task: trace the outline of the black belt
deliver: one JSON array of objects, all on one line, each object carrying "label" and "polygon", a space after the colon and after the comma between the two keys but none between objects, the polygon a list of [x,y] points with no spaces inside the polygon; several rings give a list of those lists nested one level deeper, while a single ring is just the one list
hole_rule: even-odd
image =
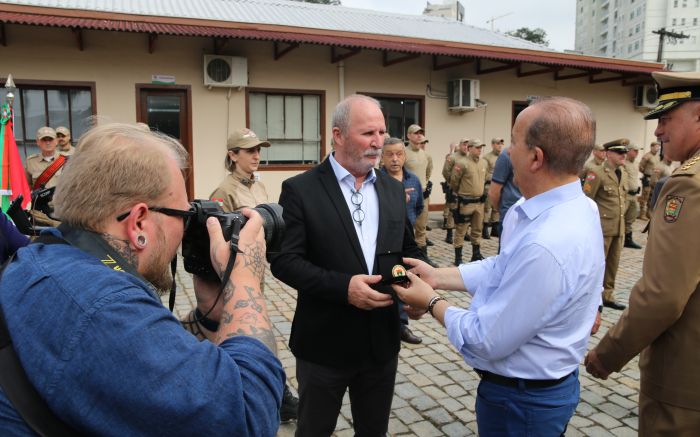
[{"label": "black belt", "polygon": [[474,369],[480,377],[482,381],[492,382],[501,385],[514,388],[518,388],[522,384],[525,388],[532,389],[551,387],[559,384],[572,375],[573,372],[566,375],[561,378],[554,380],[536,380],[517,378],[507,377],[499,375],[486,371],[478,369]]},{"label": "black belt", "polygon": [[484,196],[477,197],[473,197],[459,196],[459,202],[463,204],[482,203],[486,202],[485,201]]},{"label": "black belt", "polygon": [[640,193],[640,189],[636,189],[638,190],[628,190],[627,194],[628,193],[630,195],[636,195]]}]

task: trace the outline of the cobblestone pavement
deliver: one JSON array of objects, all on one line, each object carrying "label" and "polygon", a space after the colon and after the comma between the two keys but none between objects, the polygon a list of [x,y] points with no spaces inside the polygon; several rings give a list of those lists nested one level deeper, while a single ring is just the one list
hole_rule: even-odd
[{"label": "cobblestone pavement", "polygon": [[[464,361],[447,340],[444,328],[431,317],[427,316],[418,321],[411,321],[409,328],[424,341],[418,346],[403,344],[399,356],[398,372],[388,434],[395,436],[467,436],[476,434],[475,398],[478,377]],[[597,380],[589,376],[581,364],[580,369],[581,397],[577,410],[568,427],[566,436],[620,436],[637,435],[639,378],[638,359],[634,358],[620,373],[615,373],[606,381]],[[288,348],[288,340],[296,303],[296,291],[276,280],[268,271],[264,280],[269,312],[277,335],[279,357],[285,368],[290,386],[296,389],[295,360]],[[626,304],[631,289],[640,276],[644,251],[624,248],[616,282],[616,299]],[[451,266],[455,255],[452,246],[444,242],[445,231],[441,230],[442,216],[431,212],[429,239],[436,245],[429,248],[429,256],[441,266]],[[195,303],[191,279],[181,266],[176,277],[180,286],[175,310],[179,317],[187,313]],[[334,435],[340,436],[353,436],[349,400],[346,395]],[[596,345],[610,326],[617,321],[621,312],[605,309],[601,329],[590,341],[590,347]],[[467,307],[470,302],[469,296],[462,293],[441,291],[451,302]],[[498,238],[482,241],[482,255],[487,256],[496,255]],[[645,247],[647,235],[640,233],[647,221],[638,220],[634,226],[634,240]],[[278,437],[294,436],[295,423],[281,424]],[[467,261],[471,256],[469,243],[465,241],[464,256]]]}]

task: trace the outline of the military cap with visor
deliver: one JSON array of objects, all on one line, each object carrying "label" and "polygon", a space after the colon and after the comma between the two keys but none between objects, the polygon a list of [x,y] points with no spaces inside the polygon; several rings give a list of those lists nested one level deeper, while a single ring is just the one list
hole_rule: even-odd
[{"label": "military cap with visor", "polygon": [[56,128],[56,134],[61,134],[65,136],[69,136],[70,135],[70,131],[67,127],[61,126],[60,126]]},{"label": "military cap with visor", "polygon": [[630,140],[626,138],[622,138],[605,143],[603,146],[606,151],[610,151],[620,153],[626,153],[628,150],[628,145],[630,144]]},{"label": "military cap with visor", "polygon": [[657,119],[667,112],[678,107],[678,106],[687,101],[700,100],[700,72],[653,72],[652,75],[656,83],[658,95],[658,105],[645,115],[645,120]]},{"label": "military cap with visor", "polygon": [[237,149],[250,149],[258,146],[263,147],[271,147],[269,142],[260,140],[252,130],[246,128],[234,131],[229,137],[227,143],[227,150]]},{"label": "military cap with visor", "polygon": [[42,139],[48,137],[52,139],[56,139],[56,132],[53,128],[44,126],[38,129],[36,134],[36,138],[38,139]]},{"label": "military cap with visor", "polygon": [[413,124],[408,127],[407,132],[409,134],[411,134],[419,132],[425,133],[424,129],[420,126],[416,124]]},{"label": "military cap with visor", "polygon": [[479,139],[470,139],[468,143],[468,147],[482,147],[486,145]]}]

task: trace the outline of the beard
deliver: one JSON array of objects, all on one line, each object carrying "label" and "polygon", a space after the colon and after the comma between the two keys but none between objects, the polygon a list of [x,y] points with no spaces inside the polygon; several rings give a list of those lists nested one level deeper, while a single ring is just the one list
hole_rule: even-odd
[{"label": "beard", "polygon": [[161,250],[155,252],[153,256],[148,262],[143,272],[143,277],[153,285],[157,290],[160,297],[170,290],[174,281],[170,268],[171,261],[177,254],[170,255],[167,250],[165,235],[162,229],[158,229],[157,238],[157,245]]}]

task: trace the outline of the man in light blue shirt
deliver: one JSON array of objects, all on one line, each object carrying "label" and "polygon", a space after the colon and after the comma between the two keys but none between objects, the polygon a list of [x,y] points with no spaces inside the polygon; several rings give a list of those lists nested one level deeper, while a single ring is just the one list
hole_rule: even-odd
[{"label": "man in light blue shirt", "polygon": [[[596,205],[582,193],[578,175],[594,144],[595,121],[589,108],[582,103],[568,98],[554,97],[537,101],[519,115],[512,130],[512,144],[508,151],[513,165],[515,182],[524,196],[507,213],[503,223],[501,253],[494,257],[453,268],[434,269],[419,261],[407,260],[414,267],[408,275],[412,283],[409,288],[394,287],[400,298],[410,306],[409,315],[418,317],[427,310],[446,327],[449,340],[481,377],[476,404],[479,435],[562,435],[579,399],[578,365],[582,360],[592,327],[596,324],[604,269],[603,239]],[[467,291],[473,296],[470,309],[463,309],[453,306],[434,292],[435,288]]]}]

